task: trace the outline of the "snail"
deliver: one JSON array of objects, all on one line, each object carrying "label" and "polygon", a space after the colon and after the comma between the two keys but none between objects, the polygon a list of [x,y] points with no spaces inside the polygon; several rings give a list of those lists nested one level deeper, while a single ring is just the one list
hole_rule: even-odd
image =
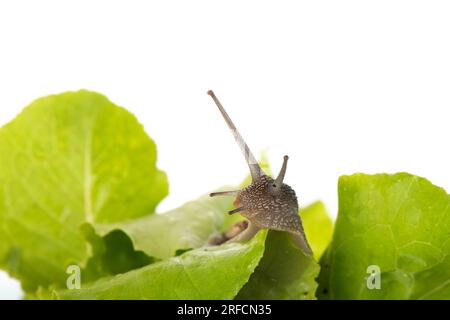
[{"label": "snail", "polygon": [[232,230],[239,230],[238,234],[231,232],[232,237],[230,238],[223,234],[221,239],[216,239],[211,241],[218,243],[226,241],[245,241],[250,239],[261,229],[269,229],[287,232],[293,236],[294,242],[307,254],[311,256],[312,252],[307,240],[299,213],[299,206],[295,191],[288,185],[283,182],[287,168],[288,156],[284,156],[282,167],[276,179],[270,177],[262,170],[251,151],[222,105],[211,89],[207,93],[212,97],[245,157],[245,159],[249,167],[252,180],[248,186],[240,190],[214,192],[210,194],[211,197],[220,196],[236,196],[233,204],[237,207],[227,213],[232,214],[239,213],[248,219],[247,223],[240,222],[238,226],[234,226]]}]

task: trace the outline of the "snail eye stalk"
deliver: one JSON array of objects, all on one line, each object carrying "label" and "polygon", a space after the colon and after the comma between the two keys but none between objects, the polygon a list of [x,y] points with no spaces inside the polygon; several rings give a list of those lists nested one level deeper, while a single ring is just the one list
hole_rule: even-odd
[{"label": "snail eye stalk", "polygon": [[264,173],[260,167],[253,154],[249,148],[247,144],[234,124],[222,105],[211,89],[207,93],[211,96],[217,106],[229,128],[232,132],[235,139],[242,152],[249,167],[253,182],[258,181]]},{"label": "snail eye stalk", "polygon": [[274,187],[280,188],[283,183],[283,182],[285,175],[287,167],[287,162],[289,158],[286,154],[284,157],[284,158],[282,167],[274,183]]},{"label": "snail eye stalk", "polygon": [[221,196],[236,196],[239,192],[239,190],[234,190],[232,191],[228,191],[216,192],[210,193],[210,197]]}]

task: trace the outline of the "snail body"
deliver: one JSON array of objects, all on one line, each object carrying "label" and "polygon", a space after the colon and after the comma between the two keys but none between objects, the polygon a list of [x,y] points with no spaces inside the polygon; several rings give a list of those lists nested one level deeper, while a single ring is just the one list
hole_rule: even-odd
[{"label": "snail body", "polygon": [[294,242],[308,255],[312,253],[304,232],[301,219],[298,213],[299,206],[295,191],[288,185],[283,182],[285,175],[287,166],[288,156],[284,156],[283,165],[276,179],[271,178],[263,172],[248,146],[233,123],[214,93],[211,90],[207,93],[212,97],[223,116],[225,120],[243,153],[250,170],[252,181],[248,186],[240,190],[216,192],[210,194],[210,196],[225,196],[230,195],[236,197],[234,204],[236,208],[228,212],[231,214],[240,213],[249,220],[246,229],[228,241],[244,241],[249,239],[255,235],[260,229],[269,229],[287,232],[293,235]]}]

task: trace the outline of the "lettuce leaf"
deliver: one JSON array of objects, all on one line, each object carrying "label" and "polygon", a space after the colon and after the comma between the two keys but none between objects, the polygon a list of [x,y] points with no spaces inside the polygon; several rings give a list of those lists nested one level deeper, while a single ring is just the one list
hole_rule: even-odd
[{"label": "lettuce leaf", "polygon": [[59,299],[234,299],[315,299],[315,292],[317,285],[315,279],[318,275],[320,267],[311,257],[307,257],[292,241],[289,234],[282,232],[260,230],[256,236],[247,242],[241,243],[228,243],[218,246],[197,248],[177,256],[145,266],[141,268],[111,277],[106,277],[92,283],[83,284],[81,289],[67,290],[57,290],[53,291],[53,297]]},{"label": "lettuce leaf", "polygon": [[84,238],[90,243],[92,254],[83,273],[83,281],[88,282],[93,281],[101,277],[122,273],[145,266],[156,261],[169,258],[190,250],[208,245],[209,237],[218,232],[228,217],[225,213],[232,206],[232,199],[224,197],[213,199],[208,196],[203,196],[198,199],[187,203],[175,209],[165,213],[148,215],[143,217],[107,224],[92,224],[86,223],[81,226]]},{"label": "lettuce leaf", "polygon": [[256,267],[264,252],[264,243],[268,231],[260,231],[254,238],[245,243],[231,243],[218,246],[200,248],[189,251],[179,256],[174,257],[149,265],[145,267],[112,277],[101,279],[91,284],[83,285],[81,289],[54,291],[54,297],[60,299],[232,299],[247,281]]},{"label": "lettuce leaf", "polygon": [[204,196],[194,201],[189,202],[173,210],[163,213],[150,215],[138,218],[110,224],[95,224],[94,227],[98,235],[104,236],[115,230],[120,230],[126,233],[130,238],[135,249],[145,252],[147,255],[162,259],[168,258],[174,256],[177,250],[197,248],[206,245],[208,239],[214,232],[218,232],[222,227],[225,220],[229,217],[226,213],[232,205],[232,199],[228,197],[214,198],[207,196]]},{"label": "lettuce leaf", "polygon": [[270,230],[266,240],[264,255],[255,271],[252,275],[249,281],[239,293],[236,299],[254,299],[269,300],[282,299],[305,300],[315,299],[315,293],[317,286],[315,279],[318,276],[320,268],[317,262],[311,257],[305,255],[292,240],[292,236],[285,232],[274,231]]},{"label": "lettuce leaf", "polygon": [[79,230],[81,223],[110,223],[153,213],[156,206],[168,193],[168,185],[165,173],[156,168],[156,146],[133,115],[124,109],[115,105],[102,95],[83,90],[45,97],[37,100],[27,107],[11,122],[0,129],[0,267],[22,281],[23,288],[27,291],[33,291],[39,286],[45,287],[51,284],[63,285],[66,278],[66,267],[70,264],[84,265],[91,253]]},{"label": "lettuce leaf", "polygon": [[300,213],[304,229],[309,243],[314,254],[314,259],[319,260],[325,250],[330,243],[333,233],[333,222],[326,209],[324,204],[320,201],[316,201],[308,206],[300,209]]},{"label": "lettuce leaf", "polygon": [[[123,260],[129,264],[134,260],[136,267],[122,270],[123,273],[130,271],[133,276],[120,275],[104,279],[97,283],[88,283],[79,291],[68,290],[56,291],[56,297],[63,299],[102,299],[115,297],[121,299],[149,298],[154,299],[175,299],[179,298],[192,299],[229,299],[233,298],[242,299],[315,299],[316,281],[320,268],[315,260],[305,255],[291,240],[291,236],[283,232],[269,231],[267,237],[261,237],[258,243],[253,240],[242,245],[241,259],[251,259],[246,256],[247,246],[259,245],[263,253],[252,256],[251,265],[257,268],[250,270],[241,268],[239,254],[228,257],[227,269],[220,270],[214,255],[227,249],[230,243],[215,247],[210,260],[205,256],[210,253],[211,247],[207,248],[207,241],[210,235],[221,229],[220,223],[225,223],[230,216],[225,214],[232,204],[229,198],[217,198],[201,197],[201,198],[168,212],[125,222],[108,225],[96,226],[98,233],[95,237],[104,241],[104,246],[108,247],[107,238],[117,233],[130,236],[122,239],[123,245],[116,244],[110,249],[111,255],[103,253],[105,262],[95,254],[91,266],[106,269],[111,265],[120,266]],[[173,274],[167,270],[178,265],[182,256],[184,268],[191,270],[197,268],[200,262],[204,268],[209,268],[221,273],[237,272],[242,278],[234,278],[242,289],[237,296],[225,295],[215,295],[216,289],[212,289],[209,295],[205,292],[198,293],[190,282],[183,280],[170,289],[165,285],[163,290],[148,289],[140,296],[134,295],[134,281],[149,282],[148,278],[158,272],[158,277],[165,279],[164,283],[170,283]],[[219,278],[213,272],[189,273],[193,283],[213,283],[219,287],[227,287],[232,280]],[[149,254],[148,259],[154,256],[164,260],[149,266],[142,265],[142,269],[135,270],[142,259],[141,253]],[[317,203],[303,209],[312,213],[306,217],[307,222],[313,216],[312,212],[316,212],[319,216],[326,215],[323,205]],[[83,278],[84,282],[106,275],[113,275],[119,272],[98,273],[94,276],[85,273],[93,270],[85,270]],[[132,243],[137,251],[129,246],[125,252],[120,250],[127,243]],[[311,229],[309,235],[313,239],[319,239],[313,232],[319,229]],[[179,256],[176,252],[182,252],[186,249],[194,248]],[[117,286],[121,288],[121,294],[117,296]],[[170,295],[166,292],[177,292]],[[119,259],[125,255],[127,259]],[[160,232],[167,232],[166,236]],[[90,230],[95,231],[92,226]],[[202,253],[200,258],[198,252]]]},{"label": "lettuce leaf", "polygon": [[[450,197],[443,189],[433,185],[426,179],[405,173],[368,175],[364,174],[357,174],[350,176],[342,176],[339,180],[339,212],[331,245],[321,259],[322,268],[319,280],[319,297],[325,299],[445,299],[450,297]],[[375,286],[376,277],[369,277],[368,266],[377,266],[380,272],[380,289]]]}]

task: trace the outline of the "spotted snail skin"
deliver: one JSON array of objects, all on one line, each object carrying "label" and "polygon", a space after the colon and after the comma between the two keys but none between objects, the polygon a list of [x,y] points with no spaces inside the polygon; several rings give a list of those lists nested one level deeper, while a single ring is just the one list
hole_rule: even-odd
[{"label": "spotted snail skin", "polygon": [[284,156],[283,164],[279,174],[276,179],[267,176],[260,167],[249,148],[232,121],[219,101],[212,91],[207,92],[212,97],[229,127],[232,131],[237,143],[243,152],[246,161],[249,167],[252,178],[251,184],[240,190],[216,192],[209,195],[216,196],[232,195],[237,197],[233,204],[238,208],[229,211],[230,215],[239,212],[248,219],[248,224],[245,230],[244,230],[228,241],[244,241],[249,239],[255,235],[260,229],[269,229],[292,233],[294,242],[307,254],[311,256],[312,252],[305,235],[298,209],[299,209],[297,197],[294,190],[288,185],[283,182],[287,166],[288,156]]},{"label": "spotted snail skin", "polygon": [[273,191],[275,179],[265,175],[256,182],[239,191],[235,203],[246,209],[240,213],[255,223],[259,228],[267,228],[282,231],[299,232],[302,228],[301,218],[298,214],[298,201],[294,190],[286,184],[282,184],[278,192]]}]

